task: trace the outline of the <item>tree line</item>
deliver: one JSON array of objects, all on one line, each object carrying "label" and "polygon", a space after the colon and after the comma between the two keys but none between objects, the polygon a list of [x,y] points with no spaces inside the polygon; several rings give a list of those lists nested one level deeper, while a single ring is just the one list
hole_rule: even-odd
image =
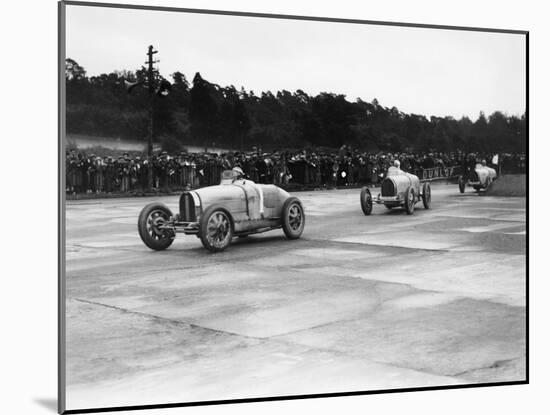
[{"label": "tree line", "polygon": [[[285,90],[256,93],[232,85],[223,87],[206,80],[197,72],[190,83],[181,71],[171,74],[171,92],[165,97],[155,98],[153,103],[154,139],[161,142],[164,150],[172,152],[180,150],[184,144],[245,150],[257,147],[266,151],[305,148],[338,148],[344,145],[367,151],[453,151],[458,149],[469,152],[526,152],[526,116],[508,115],[498,111],[487,116],[481,111],[477,119],[428,116],[403,112],[394,107],[384,107],[374,98],[370,103],[359,98],[352,102],[348,101],[345,95],[325,92],[312,96],[299,89],[293,92]],[[146,89],[137,87],[129,94],[124,86],[124,80],[132,82],[146,80],[146,71],[144,67],[135,71],[117,71],[96,76],[87,76],[85,69],[72,59],[67,59],[65,69],[67,92],[67,133],[127,139],[145,139],[148,131],[150,95]],[[156,71],[155,77],[160,80],[162,76]]]}]

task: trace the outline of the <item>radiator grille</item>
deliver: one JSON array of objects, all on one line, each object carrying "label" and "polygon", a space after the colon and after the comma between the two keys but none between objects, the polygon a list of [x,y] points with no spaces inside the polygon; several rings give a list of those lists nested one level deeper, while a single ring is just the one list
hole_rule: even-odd
[{"label": "radiator grille", "polygon": [[480,181],[480,179],[478,174],[473,168],[469,173],[469,180],[475,182]]},{"label": "radiator grille", "polygon": [[180,199],[179,207],[180,209],[180,220],[188,222],[192,222],[196,221],[195,206],[193,196],[189,193],[183,193]]},{"label": "radiator grille", "polygon": [[381,192],[382,196],[395,196],[395,188],[394,184],[392,180],[387,178],[383,180],[381,187]]}]

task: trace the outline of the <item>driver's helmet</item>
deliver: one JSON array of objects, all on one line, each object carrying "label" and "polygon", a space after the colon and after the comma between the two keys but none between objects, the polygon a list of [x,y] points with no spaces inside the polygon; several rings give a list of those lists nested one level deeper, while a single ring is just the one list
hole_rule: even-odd
[{"label": "driver's helmet", "polygon": [[393,165],[395,167],[398,169],[400,168],[400,161],[398,160],[394,160]]},{"label": "driver's helmet", "polygon": [[244,173],[242,169],[239,167],[237,166],[232,169],[233,174],[233,178],[236,180],[244,177]]},{"label": "driver's helmet", "polygon": [[481,162],[482,166],[486,166],[487,164],[486,160],[484,158]]}]

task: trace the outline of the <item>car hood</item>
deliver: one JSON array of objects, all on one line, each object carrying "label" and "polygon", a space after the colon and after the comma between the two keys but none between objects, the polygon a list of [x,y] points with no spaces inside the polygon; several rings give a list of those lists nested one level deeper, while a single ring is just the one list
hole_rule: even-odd
[{"label": "car hood", "polygon": [[485,182],[488,178],[492,179],[496,178],[496,170],[490,167],[484,166],[483,166],[479,164],[475,166],[475,172],[476,172],[481,182]]},{"label": "car hood", "polygon": [[[245,181],[236,181],[238,182],[210,186],[194,190],[193,192],[197,194],[203,207],[216,203],[224,204],[225,201],[246,200],[246,192],[245,188],[250,185],[250,182],[246,183]],[[281,203],[290,196],[286,191],[274,185],[254,184],[263,190],[264,203],[267,207],[273,204]]]}]

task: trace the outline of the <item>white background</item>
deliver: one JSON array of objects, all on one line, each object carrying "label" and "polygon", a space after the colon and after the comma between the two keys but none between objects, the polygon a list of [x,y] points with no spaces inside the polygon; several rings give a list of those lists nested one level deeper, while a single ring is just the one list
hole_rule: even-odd
[{"label": "white background", "polygon": [[[0,29],[2,33],[0,142],[1,194],[0,238],[1,244],[1,325],[2,335],[0,359],[2,413],[54,414],[57,377],[57,221],[57,5],[55,0],[12,1],[2,6]],[[471,413],[528,414],[547,413],[550,370],[548,355],[550,351],[548,322],[550,295],[546,256],[547,211],[550,207],[546,175],[549,152],[549,80],[550,74],[548,13],[542,1],[497,0],[465,0],[449,2],[422,0],[362,1],[336,0],[281,0],[266,2],[248,0],[141,1],[141,3],[185,7],[440,24],[530,30],[530,189],[530,310],[531,314],[530,385],[377,395],[353,397],[186,408],[133,412],[143,414],[219,414],[340,413],[464,414]]]}]

